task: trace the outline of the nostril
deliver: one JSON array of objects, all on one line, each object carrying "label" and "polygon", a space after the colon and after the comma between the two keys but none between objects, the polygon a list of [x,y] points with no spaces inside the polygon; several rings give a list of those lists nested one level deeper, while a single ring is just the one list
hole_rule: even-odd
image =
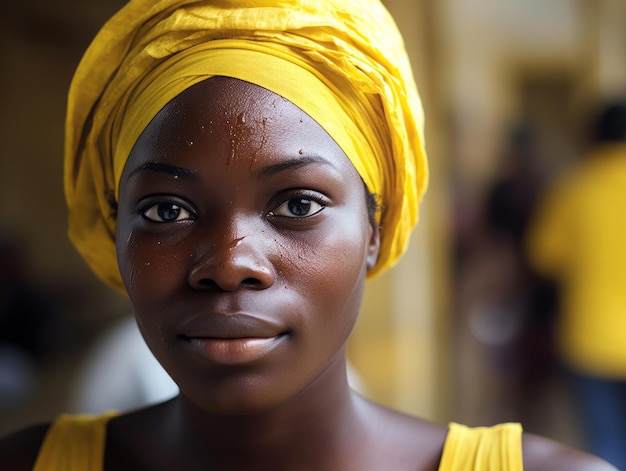
[{"label": "nostril", "polygon": [[202,288],[208,288],[215,289],[219,288],[219,285],[213,280],[208,278],[204,278],[200,280],[199,279],[199,283]]},{"label": "nostril", "polygon": [[252,277],[248,277],[238,282],[231,282],[233,281],[225,278],[219,280],[215,280],[211,278],[203,278],[199,280],[196,286],[198,289],[207,290],[232,291],[242,287],[252,288],[252,289],[261,287],[263,284],[261,280]]},{"label": "nostril", "polygon": [[247,278],[242,281],[242,284],[250,286],[256,286],[260,284],[261,282],[261,281],[255,278]]},{"label": "nostril", "polygon": [[261,289],[271,286],[274,280],[273,267],[267,252],[262,244],[255,244],[251,237],[246,236],[229,239],[223,243],[206,245],[202,253],[197,254],[190,268],[188,279],[190,285],[198,289],[211,290],[233,291],[240,288]]}]

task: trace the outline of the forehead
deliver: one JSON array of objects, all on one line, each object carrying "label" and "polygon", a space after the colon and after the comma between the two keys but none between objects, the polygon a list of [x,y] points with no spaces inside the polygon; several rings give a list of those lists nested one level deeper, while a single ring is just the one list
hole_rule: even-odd
[{"label": "forehead", "polygon": [[273,92],[251,83],[228,77],[213,77],[192,86],[170,101],[152,120],[141,135],[129,157],[129,162],[147,154],[153,159],[161,159],[172,155],[175,148],[199,148],[203,144],[218,152],[227,146],[238,158],[257,157],[261,154],[278,155],[287,153],[292,156],[295,151],[298,155],[316,154],[330,160],[339,167],[349,168],[351,172],[356,172],[352,164],[331,136],[314,120],[294,104]]},{"label": "forehead", "polygon": [[334,180],[337,188],[352,189],[362,195],[364,184],[355,167],[329,134],[314,120],[294,104],[269,90],[241,80],[223,77],[215,77],[194,85],[170,101],[152,120],[138,139],[126,162],[119,182],[120,200],[127,194],[129,178],[144,169],[154,169],[156,164],[174,176],[193,175],[198,184],[224,194],[246,188],[260,191],[273,181],[285,186],[315,186],[317,182]]},{"label": "forehead", "polygon": [[[257,85],[241,80],[228,77],[216,76],[195,84],[170,101],[166,107],[188,112],[181,118],[192,117],[190,111],[196,111],[207,114],[229,117],[234,115],[242,118],[241,113],[245,113],[253,115],[270,113],[274,119],[279,116],[288,119],[306,116],[306,114],[295,105],[273,92]],[[245,124],[244,117],[241,124]],[[311,124],[315,122],[309,118]]]}]

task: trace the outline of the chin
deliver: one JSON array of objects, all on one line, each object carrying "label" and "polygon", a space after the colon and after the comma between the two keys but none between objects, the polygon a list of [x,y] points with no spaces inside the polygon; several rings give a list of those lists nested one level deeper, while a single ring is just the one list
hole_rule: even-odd
[{"label": "chin", "polygon": [[187,402],[191,403],[194,407],[205,413],[217,416],[254,416],[263,414],[277,409],[285,400],[281,398],[271,397],[262,397],[258,392],[247,394],[232,394],[227,397],[216,397],[213,395],[198,398],[183,394]]}]

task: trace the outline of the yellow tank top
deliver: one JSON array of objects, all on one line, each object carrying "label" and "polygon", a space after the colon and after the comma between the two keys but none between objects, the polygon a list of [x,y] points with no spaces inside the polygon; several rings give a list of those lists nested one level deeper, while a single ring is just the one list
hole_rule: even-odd
[{"label": "yellow tank top", "polygon": [[[439,471],[523,471],[521,444],[522,427],[516,423],[509,423],[488,427],[471,428],[451,422],[444,446]],[[107,421],[117,413],[112,412],[100,416],[84,415],[60,415],[52,425],[46,435],[34,467],[33,471],[102,471],[103,467]]]},{"label": "yellow tank top", "polygon": [[109,412],[102,415],[76,415],[62,414],[54,422],[48,430],[34,466],[33,471],[101,471],[103,467],[106,436],[106,425],[109,419],[118,413]]},{"label": "yellow tank top", "polygon": [[454,423],[450,423],[438,471],[519,471],[523,471],[522,446],[522,426],[518,423],[505,423],[489,427],[480,427],[472,428]]}]

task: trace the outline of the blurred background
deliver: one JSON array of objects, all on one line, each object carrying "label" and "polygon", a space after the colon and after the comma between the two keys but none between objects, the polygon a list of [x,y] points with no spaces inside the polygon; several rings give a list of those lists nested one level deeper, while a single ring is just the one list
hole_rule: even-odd
[{"label": "blurred background", "polygon": [[[626,1],[614,0],[386,0],[404,35],[426,111],[426,139],[431,169],[430,188],[422,206],[420,223],[405,258],[391,271],[369,283],[361,318],[348,348],[355,378],[364,394],[380,402],[443,423],[453,420],[471,425],[486,425],[507,420],[522,421],[526,430],[582,447],[580,422],[567,385],[562,380],[553,336],[560,295],[554,284],[537,276],[529,267],[523,244],[528,222],[543,191],[589,149],[588,122],[600,103],[626,94]],[[68,242],[62,182],[62,164],[65,100],[72,73],[87,45],[102,23],[125,2],[121,0],[21,0],[0,18],[0,129],[3,146],[0,168],[0,322],[0,435],[63,412],[89,409],[76,397],[98,381],[123,386],[124,380],[109,380],[105,373],[85,373],[86,363],[95,355],[94,348],[111,348],[123,364],[134,347],[110,341],[133,313],[128,301],[95,278]]]}]

